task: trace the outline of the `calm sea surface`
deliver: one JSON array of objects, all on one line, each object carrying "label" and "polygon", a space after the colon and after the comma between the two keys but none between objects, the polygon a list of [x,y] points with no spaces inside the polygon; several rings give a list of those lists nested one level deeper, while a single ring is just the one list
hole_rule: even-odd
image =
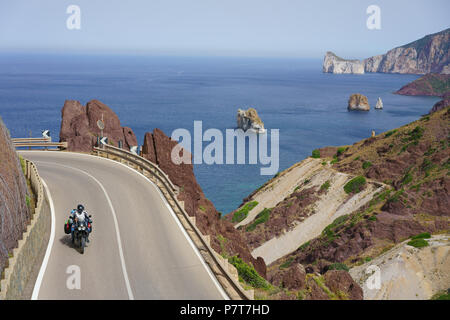
[{"label": "calm sea surface", "polygon": [[[170,136],[174,129],[185,128],[193,132],[193,120],[203,120],[203,129],[216,128],[225,133],[225,129],[236,127],[236,109],[248,106],[255,106],[267,129],[276,128],[280,130],[280,171],[310,155],[313,149],[324,146],[351,144],[370,135],[371,131],[382,132],[415,120],[427,112],[438,99],[430,97],[410,97],[391,94],[402,86],[419,77],[414,75],[373,74],[357,75],[335,75],[322,73],[322,60],[241,58],[191,58],[169,57],[27,55],[0,54],[0,115],[14,137],[27,137],[31,129],[33,136],[39,136],[42,129],[50,129],[54,140],[58,140],[60,123],[61,109],[66,99],[77,99],[83,104],[92,99],[98,99],[111,107],[119,116],[123,126],[131,126],[142,145],[144,133],[158,127]],[[244,197],[271,177],[260,175],[260,165],[203,165],[195,165],[195,174],[207,197],[212,200],[219,211],[227,213],[236,208]],[[346,108],[348,98],[351,93],[361,93],[367,96],[372,107],[371,112],[348,112]],[[378,96],[384,101],[384,111],[373,110]]]}]

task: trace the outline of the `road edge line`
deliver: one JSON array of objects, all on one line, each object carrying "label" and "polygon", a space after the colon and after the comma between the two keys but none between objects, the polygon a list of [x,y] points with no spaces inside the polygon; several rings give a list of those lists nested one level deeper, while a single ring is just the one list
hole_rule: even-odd
[{"label": "road edge line", "polygon": [[51,228],[49,241],[47,247],[43,261],[41,265],[39,273],[34,286],[32,295],[31,300],[38,300],[38,297],[43,278],[46,270],[51,253],[54,241],[55,235],[55,213],[53,200],[49,189],[44,179],[43,180],[41,176],[41,181],[45,189],[49,203],[51,214]]}]

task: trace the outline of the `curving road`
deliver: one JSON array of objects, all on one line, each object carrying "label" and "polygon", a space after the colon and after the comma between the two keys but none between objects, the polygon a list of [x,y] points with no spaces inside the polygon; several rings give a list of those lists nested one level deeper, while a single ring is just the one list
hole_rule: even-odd
[{"label": "curving road", "polygon": [[[39,151],[20,151],[22,155],[35,163],[51,195],[54,209],[54,238],[49,241],[49,254],[43,263],[40,274],[34,288],[33,297],[39,299],[223,299],[227,297],[174,215],[159,190],[142,175],[131,169],[114,161],[87,155],[65,152]],[[90,237],[91,241],[82,256],[71,244],[70,237],[63,232],[63,225],[70,212],[78,203],[82,203],[93,219],[93,231]],[[79,270],[79,283],[76,276]]]}]

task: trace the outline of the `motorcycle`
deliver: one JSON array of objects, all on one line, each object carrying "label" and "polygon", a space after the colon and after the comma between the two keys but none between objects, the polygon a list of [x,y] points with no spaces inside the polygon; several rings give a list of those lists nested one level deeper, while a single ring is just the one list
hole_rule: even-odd
[{"label": "motorcycle", "polygon": [[[90,220],[89,222],[85,220],[83,221],[74,221],[72,224],[72,243],[77,246],[80,250],[81,254],[84,254],[85,247],[88,236],[90,231],[92,227]],[[90,215],[89,218],[91,217]]]}]

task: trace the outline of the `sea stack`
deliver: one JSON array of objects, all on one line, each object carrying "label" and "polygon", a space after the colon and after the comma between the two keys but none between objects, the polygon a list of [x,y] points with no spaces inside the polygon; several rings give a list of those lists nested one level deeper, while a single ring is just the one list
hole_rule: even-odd
[{"label": "sea stack", "polygon": [[367,97],[361,94],[357,93],[358,94],[352,94],[349,99],[348,104],[348,110],[351,111],[355,110],[360,111],[368,111],[370,110],[370,106]]},{"label": "sea stack", "polygon": [[375,109],[383,109],[383,103],[380,97],[379,97],[376,104]]},{"label": "sea stack", "polygon": [[254,131],[256,133],[265,133],[266,129],[264,128],[264,124],[258,115],[257,111],[253,108],[250,108],[247,110],[238,109],[237,116],[237,127],[245,131],[250,130]]},{"label": "sea stack", "polygon": [[347,60],[337,56],[337,55],[332,52],[328,51],[324,57],[323,68],[323,73],[346,74],[364,74],[364,63],[359,60]]}]

